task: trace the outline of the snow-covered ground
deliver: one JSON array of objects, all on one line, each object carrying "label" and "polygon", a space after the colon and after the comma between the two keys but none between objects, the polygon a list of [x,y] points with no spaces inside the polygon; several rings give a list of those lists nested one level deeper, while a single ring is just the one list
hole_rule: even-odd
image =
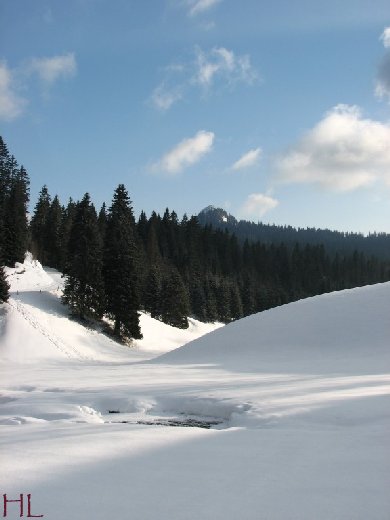
[{"label": "snow-covered ground", "polygon": [[[71,319],[59,300],[62,284],[61,275],[30,260],[8,273],[13,288],[10,303],[0,306],[0,364],[2,387],[0,398],[1,489],[11,500],[23,493],[27,515],[27,494],[31,494],[32,513],[53,520],[119,519],[166,520],[218,519],[245,520],[384,520],[390,519],[390,341],[390,283],[305,299],[234,323],[208,334],[215,326],[192,321],[189,331],[179,331],[142,315],[141,322],[144,339],[129,347],[119,345],[95,329],[87,329]],[[8,503],[8,518],[19,518],[19,503]],[[198,427],[172,427],[179,424]]]}]

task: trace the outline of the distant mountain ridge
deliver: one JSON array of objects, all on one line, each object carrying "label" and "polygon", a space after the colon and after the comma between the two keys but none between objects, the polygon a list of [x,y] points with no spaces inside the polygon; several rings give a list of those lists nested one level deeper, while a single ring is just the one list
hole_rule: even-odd
[{"label": "distant mountain ridge", "polygon": [[237,225],[238,221],[233,215],[231,215],[221,208],[217,208],[212,205],[209,205],[200,212],[198,216],[199,221],[202,225],[207,224],[213,224],[211,225],[220,224],[227,224],[233,226]]},{"label": "distant mountain ridge", "polygon": [[278,244],[282,243],[292,247],[297,243],[301,245],[310,244],[323,244],[329,253],[349,254],[357,251],[383,259],[390,259],[390,233],[372,233],[366,236],[361,233],[348,233],[326,229],[308,228],[295,228],[289,225],[281,226],[273,224],[256,223],[244,220],[238,220],[224,209],[209,205],[199,212],[198,217],[199,223],[204,226],[209,225],[216,229],[227,229],[230,233],[234,233],[241,242],[248,240],[254,242],[260,242],[268,244]]}]

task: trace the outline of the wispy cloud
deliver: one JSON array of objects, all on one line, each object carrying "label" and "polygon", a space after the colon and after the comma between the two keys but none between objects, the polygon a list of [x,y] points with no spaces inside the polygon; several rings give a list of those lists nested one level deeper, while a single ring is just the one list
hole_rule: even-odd
[{"label": "wispy cloud", "polygon": [[152,102],[155,107],[162,111],[168,110],[171,106],[182,98],[182,87],[178,86],[170,88],[165,85],[165,83],[162,83],[154,90],[151,99]]},{"label": "wispy cloud", "polygon": [[271,196],[266,194],[258,193],[254,193],[249,195],[240,210],[240,214],[244,217],[249,218],[261,218],[268,212],[275,208],[279,205],[279,201]]},{"label": "wispy cloud", "polygon": [[249,151],[241,156],[241,158],[234,163],[232,167],[233,170],[239,170],[248,168],[253,166],[258,163],[261,157],[262,153],[262,149],[260,147]]},{"label": "wispy cloud", "polygon": [[289,151],[277,160],[277,170],[282,181],[290,183],[309,183],[316,184],[322,187],[342,192],[349,191],[372,184],[378,181],[383,181],[390,185],[390,125],[381,122],[363,118],[360,110],[357,106],[339,105],[334,108]]},{"label": "wispy cloud", "polygon": [[203,51],[200,47],[196,47],[196,61],[195,72],[192,79],[193,82],[205,88],[209,87],[213,84],[214,80],[218,77],[225,82],[231,84],[239,82],[253,84],[258,77],[257,73],[252,66],[248,55],[237,56],[234,52],[223,47],[215,47],[209,51]]},{"label": "wispy cloud", "polygon": [[160,110],[167,110],[177,101],[184,98],[191,90],[200,89],[201,93],[210,93],[213,88],[219,88],[223,89],[227,86],[233,89],[238,83],[249,85],[256,83],[259,79],[259,75],[251,63],[249,55],[236,55],[233,51],[223,47],[215,47],[206,51],[197,46],[194,50],[194,56],[184,64],[165,67],[163,79],[153,92],[151,96],[151,103]]},{"label": "wispy cloud", "polygon": [[223,0],[188,0],[187,3],[190,9],[189,10],[189,15],[191,16],[195,16],[209,10],[210,9],[221,2]]},{"label": "wispy cloud", "polygon": [[386,27],[381,36],[381,39],[385,48],[390,48],[390,27]]},{"label": "wispy cloud", "polygon": [[387,27],[381,35],[381,39],[386,50],[385,56],[383,58],[379,66],[377,77],[375,93],[380,98],[388,98],[390,102],[390,27]]},{"label": "wispy cloud", "polygon": [[50,85],[60,78],[65,78],[74,76],[77,69],[74,53],[67,53],[67,54],[50,57],[40,58],[33,58],[30,63],[29,70],[32,73],[36,73],[45,84]]},{"label": "wispy cloud", "polygon": [[21,116],[28,101],[25,97],[21,97],[18,93],[18,88],[23,89],[24,92],[28,92],[30,83],[34,77],[38,76],[45,90],[61,78],[66,78],[74,76],[77,70],[76,60],[73,53],[49,57],[39,58],[35,57],[26,62],[21,66],[11,70],[4,61],[0,63],[0,120],[9,121],[13,120]]},{"label": "wispy cloud", "polygon": [[163,156],[161,160],[153,166],[153,171],[161,171],[173,175],[178,174],[186,168],[200,161],[204,155],[208,153],[212,150],[215,134],[212,132],[201,130],[193,137],[184,139],[171,150]]},{"label": "wispy cloud", "polygon": [[12,70],[10,70],[5,62],[0,62],[0,120],[8,121],[12,121],[21,115],[27,102],[27,100],[19,96],[16,91],[15,83]]}]

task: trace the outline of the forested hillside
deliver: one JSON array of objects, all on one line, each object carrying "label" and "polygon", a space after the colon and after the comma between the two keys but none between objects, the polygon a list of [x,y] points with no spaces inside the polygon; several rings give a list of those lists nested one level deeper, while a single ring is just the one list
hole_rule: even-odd
[{"label": "forested hillside", "polygon": [[361,233],[353,232],[343,232],[326,229],[308,228],[295,228],[289,225],[283,226],[272,224],[257,223],[244,220],[238,220],[221,208],[217,208],[209,206],[198,214],[199,222],[203,225],[211,225],[215,228],[226,230],[236,235],[241,243],[247,239],[254,242],[259,241],[270,244],[278,244],[283,243],[289,247],[293,247],[297,243],[302,245],[309,244],[314,245],[323,244],[327,251],[332,254],[338,253],[342,255],[352,253],[356,251],[362,252],[369,256],[374,255],[380,258],[390,260],[390,234],[373,232],[366,236]]},{"label": "forested hillside", "polygon": [[[137,326],[137,310],[146,310],[153,317],[176,327],[187,328],[189,315],[203,321],[228,321],[299,299],[326,292],[386,281],[390,279],[390,263],[357,251],[345,255],[329,253],[322,244],[295,244],[292,248],[283,244],[270,244],[245,240],[242,244],[234,234],[207,226],[202,226],[196,216],[179,218],[176,213],[167,209],[162,216],[154,212],[148,217],[143,211],[136,222],[126,188],[121,184],[115,192],[112,204],[107,211],[105,204],[97,214],[88,194],[79,202],[70,201],[66,207],[60,207],[57,196],[51,199],[46,186],[42,190],[31,221],[31,250],[43,263],[59,269],[67,275],[64,300],[79,317],[99,317],[107,313],[117,321],[122,314],[133,324],[126,329],[128,335],[139,337],[140,332]],[[125,326],[123,321],[116,329],[125,332]]]},{"label": "forested hillside", "polygon": [[0,303],[8,300],[8,291],[9,287],[3,269],[3,265],[12,266],[18,261],[23,261],[25,252],[27,248],[28,237],[27,207],[29,200],[29,178],[24,166],[19,166],[14,156],[10,154],[6,145],[0,135]]},{"label": "forested hillside", "polygon": [[[328,242],[324,244],[302,239],[305,235],[296,230],[290,232],[288,241],[282,242],[275,239],[257,240],[203,223],[204,215],[179,218],[175,212],[167,209],[162,216],[153,212],[149,217],[143,212],[135,219],[129,194],[123,184],[118,185],[108,209],[105,204],[97,211],[88,193],[78,202],[71,200],[64,206],[57,196],[52,197],[46,185],[42,189],[31,216],[29,228],[26,216],[29,183],[26,170],[18,166],[1,139],[0,244],[2,265],[12,266],[17,261],[22,261],[27,247],[42,264],[59,269],[66,276],[63,300],[79,320],[111,318],[112,332],[119,338],[140,338],[139,310],[148,311],[152,317],[179,328],[187,328],[189,315],[205,322],[221,321],[226,323],[257,312],[313,295],[390,280],[390,260],[358,249],[342,252]],[[2,268],[0,274],[0,299],[6,302],[8,289]],[[238,231],[242,228],[228,216],[225,221]],[[293,236],[301,238],[293,243]]]}]

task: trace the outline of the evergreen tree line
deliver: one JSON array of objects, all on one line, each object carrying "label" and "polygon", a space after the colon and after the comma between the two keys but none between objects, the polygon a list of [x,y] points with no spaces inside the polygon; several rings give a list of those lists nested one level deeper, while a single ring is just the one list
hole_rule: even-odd
[{"label": "evergreen tree line", "polygon": [[140,259],[139,242],[136,235],[136,225],[130,199],[124,186],[120,184],[114,193],[112,204],[108,211],[103,207],[98,215],[88,193],[78,202],[70,201],[66,207],[62,207],[56,195],[52,200],[46,186],[42,188],[30,223],[31,239],[31,251],[45,265],[59,269],[65,276],[65,283],[62,301],[69,306],[72,314],[81,320],[100,319],[104,316],[111,318],[113,333],[118,337],[140,338],[139,314],[140,306],[139,267]]},{"label": "evergreen tree line", "polygon": [[103,203],[98,215],[87,193],[80,202],[69,201],[67,207],[62,207],[57,197],[51,198],[46,187],[42,188],[31,222],[31,248],[42,263],[60,269],[66,276],[64,300],[79,318],[108,316],[112,318],[115,335],[140,337],[138,311],[145,310],[153,317],[176,327],[188,328],[188,315],[203,321],[229,321],[302,298],[327,292],[390,280],[390,263],[357,251],[350,254],[329,253],[323,245],[296,243],[292,248],[284,244],[269,244],[246,240],[242,243],[228,231],[200,225],[198,218],[185,216],[180,220],[175,212],[167,209],[162,217],[154,212],[148,218],[143,211],[136,223],[130,200],[124,186],[120,185],[115,192],[111,207],[107,209]]},{"label": "evergreen tree line", "polygon": [[229,214],[223,209],[210,206],[199,213],[199,222],[203,225],[211,225],[216,228],[226,230],[235,234],[241,243],[247,239],[253,242],[259,242],[270,244],[279,244],[283,242],[287,247],[293,248],[297,242],[303,247],[307,244],[316,245],[324,245],[328,253],[344,255],[353,254],[355,250],[360,251],[369,256],[373,255],[384,260],[390,260],[390,234],[373,232],[366,236],[361,233],[343,232],[326,229],[306,228],[295,228],[291,226],[280,226],[273,224],[258,223],[242,220],[237,221],[235,217]]},{"label": "evergreen tree line", "polygon": [[154,212],[148,218],[143,211],[136,223],[131,202],[125,187],[120,184],[115,191],[111,206],[107,209],[104,204],[98,214],[88,194],[80,201],[62,206],[57,196],[51,197],[46,186],[42,188],[29,225],[27,219],[27,206],[29,199],[29,179],[26,171],[9,152],[0,136],[0,301],[7,301],[9,288],[3,268],[23,261],[25,251],[29,248],[42,264],[59,269],[66,277],[63,300],[80,319],[110,317],[115,335],[125,337],[140,337],[139,310],[146,310],[153,317],[176,327],[188,328],[188,315],[203,321],[229,321],[285,303],[325,292],[386,281],[390,279],[389,261],[358,250],[345,253],[335,252],[334,248],[315,243],[276,243],[239,238],[227,230],[201,224],[196,216],[179,220],[176,213],[167,209],[162,217]]},{"label": "evergreen tree line", "polygon": [[27,207],[29,200],[29,178],[24,166],[19,166],[14,156],[10,154],[6,145],[0,135],[0,302],[7,301],[9,296],[9,285],[6,279],[4,271],[4,266],[14,267],[15,262],[23,262],[25,253],[27,249],[28,237]]}]

